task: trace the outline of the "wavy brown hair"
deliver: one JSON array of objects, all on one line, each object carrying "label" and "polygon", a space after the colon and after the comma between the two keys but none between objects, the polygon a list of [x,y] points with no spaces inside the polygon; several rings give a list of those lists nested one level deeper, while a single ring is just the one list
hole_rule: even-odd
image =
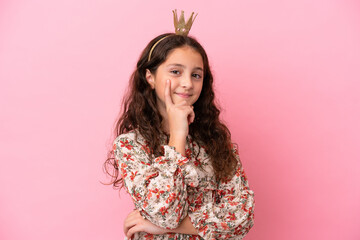
[{"label": "wavy brown hair", "polygon": [[[146,69],[149,69],[151,73],[155,74],[158,67],[165,61],[167,57],[174,49],[185,46],[190,46],[202,56],[204,66],[204,75],[202,91],[197,101],[193,104],[195,116],[193,123],[189,125],[189,133],[195,142],[200,143],[205,149],[210,158],[215,175],[217,181],[225,181],[232,177],[238,163],[232,147],[230,130],[220,121],[219,117],[220,111],[216,105],[213,88],[213,78],[210,68],[207,55],[203,47],[193,37],[176,35],[172,33],[166,33],[158,36],[151,41],[149,43],[143,51],[137,63],[136,69],[131,76],[128,90],[123,99],[122,105],[123,109],[122,113],[117,121],[115,129],[115,137],[132,130],[137,129],[148,143],[151,151],[149,155],[156,156],[160,156],[161,152],[160,135],[164,133],[161,127],[162,117],[157,108],[155,91],[151,88],[146,79]],[[103,166],[104,171],[111,177],[111,183],[115,189],[123,187],[123,181],[119,175],[119,168],[118,163],[115,159],[113,149],[108,152],[108,157]],[[168,36],[160,41],[154,49],[152,53],[150,61],[148,61],[149,53],[151,48],[157,41],[166,36]]]}]

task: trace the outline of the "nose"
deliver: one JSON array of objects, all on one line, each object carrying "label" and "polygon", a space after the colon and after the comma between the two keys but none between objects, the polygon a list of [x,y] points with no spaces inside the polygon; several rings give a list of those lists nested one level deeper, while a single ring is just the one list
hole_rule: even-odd
[{"label": "nose", "polygon": [[193,87],[193,85],[191,75],[184,75],[181,80],[181,83],[180,83],[183,88],[189,88],[189,89]]}]

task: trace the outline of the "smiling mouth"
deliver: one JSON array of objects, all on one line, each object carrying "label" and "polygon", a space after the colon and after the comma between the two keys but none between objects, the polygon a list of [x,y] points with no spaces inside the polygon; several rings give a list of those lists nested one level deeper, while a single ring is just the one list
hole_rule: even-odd
[{"label": "smiling mouth", "polygon": [[192,96],[192,95],[189,94],[177,93],[176,94],[183,98],[188,98]]}]

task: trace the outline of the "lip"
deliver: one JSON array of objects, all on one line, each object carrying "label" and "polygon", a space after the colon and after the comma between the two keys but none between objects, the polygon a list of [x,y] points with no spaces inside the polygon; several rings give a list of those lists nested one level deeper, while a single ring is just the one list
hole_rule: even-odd
[{"label": "lip", "polygon": [[179,93],[175,93],[178,95],[183,98],[188,98],[192,96],[191,94]]}]

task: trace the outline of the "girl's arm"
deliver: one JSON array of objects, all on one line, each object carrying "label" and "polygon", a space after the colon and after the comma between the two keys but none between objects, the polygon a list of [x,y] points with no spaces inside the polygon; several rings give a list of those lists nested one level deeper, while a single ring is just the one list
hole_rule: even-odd
[{"label": "girl's arm", "polygon": [[181,223],[176,229],[169,230],[155,225],[149,221],[143,218],[138,210],[134,210],[134,211],[130,213],[127,217],[124,222],[124,232],[127,238],[131,239],[132,235],[138,232],[144,232],[156,235],[156,234],[175,233],[179,233],[193,235],[198,235],[197,231],[192,224],[189,217],[187,215],[185,218]]},{"label": "girl's arm", "polygon": [[148,147],[145,143],[145,141],[139,134],[136,142],[135,137],[135,132],[131,132],[119,136],[114,142],[114,149],[115,159],[119,162],[120,172],[122,178],[126,189],[131,196],[140,214],[154,224],[163,228],[170,229],[174,229],[178,227],[187,214],[188,209],[187,194],[187,186],[198,186],[198,177],[193,165],[188,158],[176,151],[174,146],[164,145],[164,155],[151,159],[148,158]]},{"label": "girl's arm", "polygon": [[[213,192],[199,192],[195,198],[201,205],[195,202],[190,203],[188,214],[192,221],[200,236],[205,239],[234,239],[234,235],[238,239],[242,239],[247,234],[254,224],[254,210],[255,206],[254,193],[250,188],[245,173],[238,156],[238,152],[236,148],[232,148],[238,159],[239,164],[235,174],[232,179],[226,182],[221,182],[218,190],[210,190]],[[214,197],[218,194],[218,198]]]},{"label": "girl's arm", "polygon": [[114,143],[114,149],[115,157],[119,162],[121,170],[121,176],[124,184],[134,201],[137,209],[141,210],[141,215],[156,225],[162,227],[169,229],[176,229],[187,214],[188,207],[187,196],[187,186],[197,187],[199,180],[194,166],[185,155],[185,146],[189,128],[189,124],[194,121],[195,115],[192,107],[185,100],[175,104],[173,103],[170,95],[171,87],[170,80],[167,80],[164,94],[165,96],[166,113],[164,113],[166,121],[164,126],[170,133],[170,140],[168,144],[164,146],[164,155],[150,160],[148,157],[150,150],[146,144],[144,139],[139,143],[134,135],[125,134],[118,136]]},{"label": "girl's arm", "polygon": [[179,226],[175,229],[174,229],[170,231],[176,233],[189,234],[194,235],[198,235],[198,231],[193,225],[189,217],[190,216],[186,216]]}]

